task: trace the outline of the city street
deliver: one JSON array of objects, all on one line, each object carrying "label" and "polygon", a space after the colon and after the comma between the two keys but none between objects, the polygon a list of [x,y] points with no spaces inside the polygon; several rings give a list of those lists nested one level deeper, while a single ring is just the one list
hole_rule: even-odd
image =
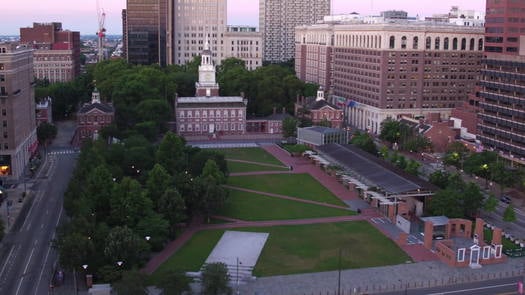
[{"label": "city street", "polygon": [[451,286],[420,289],[410,289],[404,290],[402,286],[399,286],[400,291],[394,292],[380,293],[386,295],[462,295],[504,295],[517,294],[518,287],[517,282],[522,280],[522,277],[515,277],[513,278],[509,278],[472,283],[462,284]]},{"label": "city street", "polygon": [[55,236],[55,230],[64,214],[62,205],[63,201],[63,196],[73,171],[78,153],[72,150],[50,151],[32,184],[32,200],[26,200],[33,203],[27,211],[22,211],[17,222],[3,240],[0,250],[0,294],[25,295],[31,295],[48,294],[53,273],[54,265],[57,260],[57,255],[51,244]]}]

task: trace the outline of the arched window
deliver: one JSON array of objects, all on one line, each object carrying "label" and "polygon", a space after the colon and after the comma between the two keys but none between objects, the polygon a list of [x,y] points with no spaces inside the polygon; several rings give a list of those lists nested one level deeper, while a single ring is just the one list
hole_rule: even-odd
[{"label": "arched window", "polygon": [[457,38],[453,38],[453,43],[452,47],[454,47],[451,49],[456,50],[458,49],[458,40]]},{"label": "arched window", "polygon": [[478,41],[478,50],[481,51],[483,50],[483,40],[481,37]]},{"label": "arched window", "polygon": [[428,36],[425,40],[425,48],[426,50],[430,50],[431,48],[431,38],[429,37]]},{"label": "arched window", "polygon": [[395,36],[390,36],[389,44],[389,48],[392,49],[396,48],[395,47]]},{"label": "arched window", "polygon": [[418,37],[416,36],[414,37],[413,38],[413,44],[412,48],[414,49],[418,49]]},{"label": "arched window", "polygon": [[440,39],[441,38],[437,37],[435,39],[435,50],[439,50],[440,48]]},{"label": "arched window", "polygon": [[470,42],[469,50],[473,51],[474,49],[475,51],[475,40],[476,39],[472,38],[471,37]]},{"label": "arched window", "polygon": [[462,38],[461,43],[461,50],[466,50],[466,38]]},{"label": "arched window", "polygon": [[407,37],[405,36],[404,35],[401,39],[401,47],[402,49],[406,49],[407,45]]},{"label": "arched window", "polygon": [[446,37],[444,39],[444,50],[448,50],[449,48],[449,39],[450,38]]}]

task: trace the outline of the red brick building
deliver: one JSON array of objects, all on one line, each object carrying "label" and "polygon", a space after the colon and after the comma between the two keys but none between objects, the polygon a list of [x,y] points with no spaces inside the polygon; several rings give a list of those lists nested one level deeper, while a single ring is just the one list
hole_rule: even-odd
[{"label": "red brick building", "polygon": [[245,134],[246,130],[246,112],[247,100],[240,96],[230,97],[219,96],[219,86],[216,80],[216,76],[215,67],[212,60],[212,54],[207,43],[201,57],[201,64],[199,67],[199,80],[196,84],[196,93],[195,97],[177,97],[175,101],[175,111],[177,134],[184,136],[198,136],[207,135],[214,138],[221,135],[238,135]]},{"label": "red brick building", "polygon": [[429,117],[436,113],[447,120],[453,108],[467,100],[469,94],[474,92],[478,75],[480,71],[484,45],[483,28],[398,20],[374,24],[343,22],[323,23],[307,26],[296,27],[296,47],[295,66],[297,76],[303,81],[317,83],[325,87],[335,100],[343,102],[348,125],[378,134],[381,122],[388,118],[397,118],[401,115]]},{"label": "red brick building", "polygon": [[77,77],[80,73],[80,33],[66,30],[62,30],[62,24],[57,21],[52,23],[33,23],[33,27],[20,28],[20,43],[25,45],[29,48],[36,49],[33,53],[34,57],[34,73],[36,78],[41,79],[47,79],[51,82],[65,82],[70,81]]},{"label": "red brick building", "polygon": [[72,141],[73,145],[80,146],[84,140],[96,139],[100,130],[104,127],[111,124],[113,122],[115,115],[114,107],[110,104],[101,102],[100,98],[100,94],[96,88],[95,89],[92,94],[92,101],[83,105],[77,113],[77,127]]},{"label": "red brick building", "polygon": [[52,98],[51,100],[50,96],[39,101],[36,105],[36,119],[37,125],[39,125],[44,122],[51,123],[52,123]]},{"label": "red brick building", "polygon": [[322,87],[318,90],[316,98],[298,98],[294,108],[295,116],[304,116],[308,118],[312,121],[313,125],[318,125],[324,121],[328,121],[331,125],[328,127],[335,128],[342,128],[344,117],[343,110],[339,107],[329,102],[325,98],[323,89]]}]

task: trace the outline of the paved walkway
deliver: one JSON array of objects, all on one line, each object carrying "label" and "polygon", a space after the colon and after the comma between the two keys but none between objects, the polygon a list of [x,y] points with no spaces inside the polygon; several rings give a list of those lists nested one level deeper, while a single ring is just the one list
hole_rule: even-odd
[{"label": "paved walkway", "polygon": [[259,162],[243,160],[231,159],[227,158],[226,160],[232,162],[237,162],[242,163],[253,164],[261,166],[265,166],[279,168],[288,168],[287,166],[272,164]]}]

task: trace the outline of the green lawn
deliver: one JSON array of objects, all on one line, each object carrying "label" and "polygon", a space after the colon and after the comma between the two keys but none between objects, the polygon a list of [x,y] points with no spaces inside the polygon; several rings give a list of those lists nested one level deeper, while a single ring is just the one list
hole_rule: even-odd
[{"label": "green lawn", "polygon": [[284,275],[288,274],[312,272],[329,271],[338,269],[339,254],[341,250],[341,264],[343,269],[371,267],[400,264],[410,260],[409,256],[392,241],[366,221],[350,222],[296,226],[281,226],[269,228],[242,229],[246,231],[269,232],[270,236],[264,248],[254,271],[254,275],[259,276]]},{"label": "green lawn", "polygon": [[185,271],[198,271],[221,237],[225,230],[214,230],[212,231],[202,231],[197,233],[179,250],[158,268],[152,275],[150,279],[150,283],[154,283],[158,281],[162,274],[170,270]]},{"label": "green lawn", "polygon": [[266,192],[280,194],[300,198],[344,206],[346,205],[323,186],[309,174],[274,174],[272,175],[261,175],[239,176],[230,176],[228,180],[229,185],[251,189]]},{"label": "green lawn", "polygon": [[289,170],[288,168],[284,167],[276,167],[247,163],[228,161],[227,160],[228,170],[231,173],[254,172],[257,171],[284,171]]},{"label": "green lawn", "polygon": [[[355,215],[355,211],[325,207],[288,200],[271,197],[245,192],[234,190],[230,190],[230,194],[226,206],[216,215],[220,215],[243,220],[255,221],[270,220],[300,219],[305,218],[315,218],[336,216]],[[261,210],[261,208],[271,208],[271,210]]]},{"label": "green lawn", "polygon": [[217,149],[216,151],[224,154],[226,159],[234,159],[271,164],[276,165],[284,165],[280,161],[264,150],[260,148],[234,148],[230,149]]},{"label": "green lawn", "polygon": [[[343,269],[370,267],[399,264],[404,263],[410,259],[397,245],[364,220],[351,222],[294,226],[282,226],[262,228],[241,228],[235,230],[257,232],[268,232],[270,235],[262,252],[254,272],[255,276],[265,276],[337,270],[340,250],[341,248],[341,264]],[[223,233],[223,230],[207,230],[197,234],[154,273],[152,282],[164,272],[170,269],[175,269],[187,271],[197,271],[201,266]]]}]

